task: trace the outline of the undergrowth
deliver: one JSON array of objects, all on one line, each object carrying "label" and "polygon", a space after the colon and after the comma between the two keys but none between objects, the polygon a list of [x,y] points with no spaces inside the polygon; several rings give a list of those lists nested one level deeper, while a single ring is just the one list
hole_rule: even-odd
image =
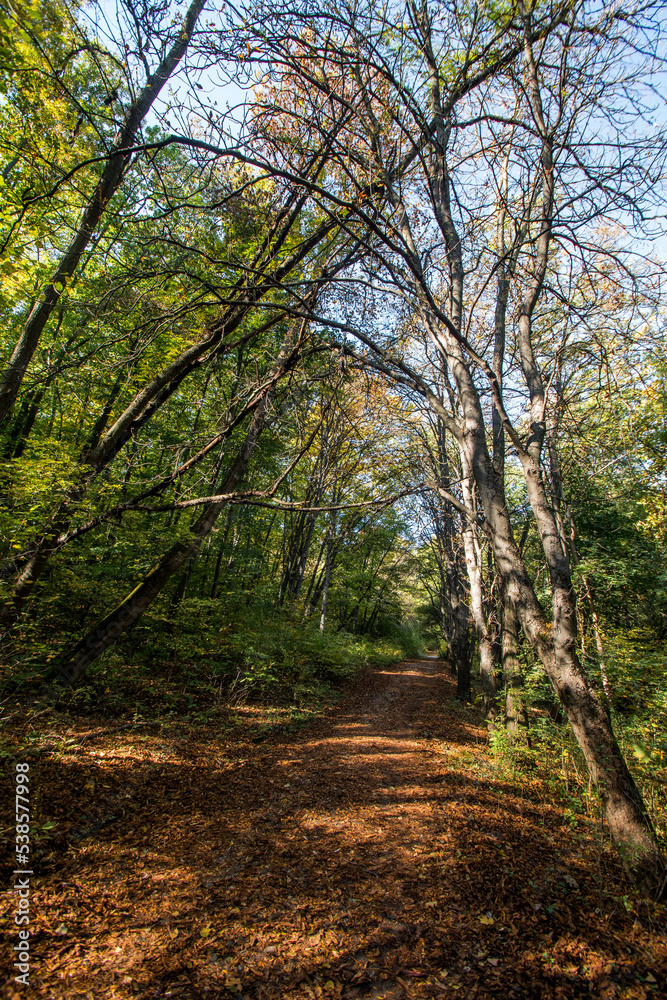
[{"label": "undergrowth", "polygon": [[[614,731],[624,757],[638,785],[659,839],[667,846],[667,780],[665,776],[665,762],[667,758],[667,689],[664,682],[665,650],[647,630],[616,632],[609,630],[605,634],[605,668],[610,696],[609,710]],[[489,734],[497,769],[516,780],[539,777],[550,795],[564,805],[571,825],[576,828],[582,817],[599,820],[601,815],[599,798],[591,780],[585,760],[568,723],[554,708],[553,694],[542,668],[526,656],[524,663],[525,694],[530,722],[528,743],[524,740],[512,741],[502,723]],[[590,681],[604,700],[601,664],[591,657],[586,664]]]},{"label": "undergrowth", "polygon": [[[230,704],[259,703],[280,708],[282,717],[305,720],[327,703],[335,701],[347,683],[368,665],[388,665],[414,654],[415,638],[411,631],[398,628],[390,638],[371,638],[329,628],[322,633],[315,621],[304,620],[303,609],[292,606],[279,611],[264,606],[246,607],[241,614],[228,614],[219,603],[197,599],[183,601],[171,616],[163,610],[153,610],[130,635],[91,666],[82,682],[62,696],[61,707],[78,714],[141,718],[186,716],[201,722],[220,714]],[[28,660],[3,678],[2,692],[6,707],[37,697],[52,669],[51,660]]]}]

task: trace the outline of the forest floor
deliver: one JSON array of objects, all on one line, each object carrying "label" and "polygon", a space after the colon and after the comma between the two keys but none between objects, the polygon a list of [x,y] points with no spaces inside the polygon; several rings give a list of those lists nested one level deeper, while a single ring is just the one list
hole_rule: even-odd
[{"label": "forest floor", "polygon": [[82,719],[49,720],[47,732],[30,731],[42,746],[27,756],[39,852],[31,885],[31,978],[28,990],[12,981],[10,954],[16,938],[14,893],[5,896],[3,927],[4,997],[97,998],[372,998],[642,998],[663,996],[667,958],[664,908],[637,905],[600,825],[580,817],[573,828],[571,811],[551,798],[540,780],[503,778],[494,763],[479,712],[454,701],[454,685],[436,661],[412,660],[391,668],[369,669],[325,716],[295,733],[262,726],[261,710],[250,704],[236,711],[246,721],[233,730],[176,723],[99,733]]}]

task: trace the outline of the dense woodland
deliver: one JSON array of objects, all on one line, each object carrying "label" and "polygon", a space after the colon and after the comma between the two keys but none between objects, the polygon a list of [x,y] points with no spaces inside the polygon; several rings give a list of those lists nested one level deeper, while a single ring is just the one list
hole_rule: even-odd
[{"label": "dense woodland", "polygon": [[665,337],[665,17],[662,3],[563,0],[267,3],[11,0],[0,15],[0,193],[3,698],[6,706],[39,699],[108,714],[213,716],[219,699],[257,699],[308,709],[364,667],[437,649],[462,701],[482,704],[493,748],[520,767],[546,752],[557,773],[565,750],[593,783],[626,871],[648,896],[664,893],[665,753],[667,749],[667,349]]}]

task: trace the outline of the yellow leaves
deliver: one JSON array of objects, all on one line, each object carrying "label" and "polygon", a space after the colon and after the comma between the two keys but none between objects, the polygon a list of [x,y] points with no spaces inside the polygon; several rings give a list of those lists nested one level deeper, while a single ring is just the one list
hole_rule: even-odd
[{"label": "yellow leaves", "polygon": [[211,933],[211,928],[210,923],[200,929],[199,936],[205,939],[209,937]]},{"label": "yellow leaves", "polygon": [[486,926],[490,926],[494,925],[495,921],[493,917],[485,915],[479,915],[478,920],[481,924]]}]

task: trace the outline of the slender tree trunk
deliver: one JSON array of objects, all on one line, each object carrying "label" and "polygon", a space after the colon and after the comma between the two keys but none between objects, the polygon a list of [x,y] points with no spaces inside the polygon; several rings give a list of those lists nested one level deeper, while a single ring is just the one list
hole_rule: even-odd
[{"label": "slender tree trunk", "polygon": [[[200,365],[204,354],[211,357],[225,338],[235,331],[267,289],[287,275],[321,241],[331,228],[332,222],[318,228],[313,236],[301,242],[285,262],[272,272],[271,279],[247,289],[241,282],[235,290],[242,301],[227,308],[223,316],[199,342],[189,347],[138,393],[90,451],[81,457],[77,484],[50,521],[47,531],[42,533],[29,548],[9,559],[0,571],[0,575],[6,579],[15,574],[14,602],[5,604],[0,613],[3,618],[11,617],[29,594],[52,555],[66,544],[68,529],[71,523],[71,508],[79,502],[88,483],[110,465],[128,440],[135,439],[140,430],[168,400],[187,376]],[[292,212],[282,216],[273,247],[274,251],[282,245],[296,220],[296,214]],[[224,440],[244,417],[243,413],[232,418],[224,432],[213,440],[207,450]],[[282,313],[261,326],[254,336],[273,327],[281,319]],[[309,293],[308,302],[315,301],[319,285]],[[272,255],[267,266],[274,260]],[[256,405],[251,401],[249,407]]]},{"label": "slender tree trunk", "polygon": [[505,702],[505,723],[511,742],[528,742],[528,717],[523,696],[523,680],[519,656],[517,616],[513,604],[503,588],[500,601],[501,623],[502,662]]},{"label": "slender tree trunk", "polygon": [[[321,632],[325,632],[328,605],[329,589],[331,576],[334,544],[336,533],[336,528],[338,512],[335,510],[331,510],[330,518],[325,546],[325,558],[324,575],[322,587],[322,602],[319,628]],[[341,493],[342,489],[340,484],[336,483],[333,490],[332,497],[332,504],[336,505],[340,500]]]},{"label": "slender tree trunk", "polygon": [[[468,518],[463,523],[462,531],[470,591],[471,614],[476,629],[480,656],[480,674],[484,698],[485,717],[491,729],[497,714],[497,689],[492,639],[484,612],[483,591],[483,578],[479,547],[476,543],[475,528]],[[470,509],[474,509],[472,491],[465,478],[462,483],[463,500]]]},{"label": "slender tree trunk", "polygon": [[[462,540],[462,532],[459,528],[459,516],[446,500],[434,509],[433,514],[436,526],[436,553],[441,584],[440,604],[444,632],[447,638],[447,657],[450,671],[457,679],[457,697],[464,701],[470,701],[470,670],[472,654],[469,624],[469,611],[465,601],[458,555],[458,550]],[[451,488],[450,462],[447,450],[446,430],[442,420],[436,417],[436,453],[430,453],[431,462],[437,482],[447,490]]]},{"label": "slender tree trunk", "polygon": [[[556,522],[561,538],[561,545],[565,556],[569,555],[572,565],[577,566],[580,560],[576,544],[576,532],[572,510],[565,496],[564,481],[557,446],[557,437],[562,407],[562,401],[560,371],[558,371],[554,383],[556,393],[555,410],[556,415],[548,431],[546,439]],[[597,613],[590,585],[586,575],[582,575],[582,585],[590,610],[604,696],[608,709],[611,696],[604,646]],[[582,636],[582,661],[584,658],[585,645],[583,608],[576,608],[579,630]],[[566,532],[563,517],[567,523],[568,532]]]},{"label": "slender tree trunk", "polygon": [[322,575],[320,569],[322,558],[325,553],[327,545],[327,538],[325,538],[320,545],[313,569],[310,575],[310,579],[304,603],[305,605],[305,617],[308,618],[312,612],[314,605],[318,602],[320,590],[318,589]]},{"label": "slender tree trunk", "polygon": [[[546,620],[512,531],[502,481],[496,473],[489,454],[480,397],[459,345],[448,335],[435,334],[434,339],[447,356],[463,412],[464,428],[459,441],[476,483],[499,574],[525,634],[539,658],[566,713],[598,791],[610,831],[628,875],[649,895],[663,895],[667,886],[667,870],[645,804],[617,744],[608,714],[594,691],[588,686],[576,654],[576,616],[568,561],[542,479],[540,466],[534,455],[539,454],[540,426],[537,416],[539,408],[534,405],[528,449],[517,448],[551,580],[553,623]],[[533,367],[526,374],[532,397],[540,392],[539,375]],[[529,325],[524,312],[519,325],[523,327],[525,359],[530,352]]]},{"label": "slender tree trunk", "polygon": [[26,400],[12,430],[6,449],[6,458],[20,458],[24,451],[29,437],[38,414],[41,402],[46,390],[44,385]]},{"label": "slender tree trunk", "polygon": [[[474,643],[470,626],[470,612],[465,600],[462,579],[462,573],[453,547],[454,543],[454,534],[453,530],[446,546],[446,576],[448,587],[448,598],[451,609],[453,641],[451,653],[451,668],[457,680],[457,699],[466,703],[471,701],[471,666],[474,649]],[[450,515],[450,529],[454,528],[454,517]]]},{"label": "slender tree trunk", "polygon": [[[68,687],[76,683],[91,664],[128,629],[133,626],[167,583],[184,563],[198,551],[204,539],[210,532],[226,503],[207,504],[191,529],[190,538],[174,544],[138,586],[101,622],[85,637],[77,645],[69,656],[58,666],[56,681]],[[244,442],[221,487],[223,493],[231,492],[242,478],[254,451],[264,423],[266,409],[264,405],[258,407],[254,414]]]},{"label": "slender tree trunk", "polygon": [[216,560],[213,581],[210,596],[211,600],[216,599],[225,547],[232,521],[233,508],[229,507],[223,536],[219,543],[219,548]]},{"label": "slender tree trunk", "polygon": [[479,396],[457,348],[454,368],[466,422],[465,442],[491,533],[496,564],[527,638],[539,656],[569,720],[601,799],[608,825],[626,871],[645,892],[652,895],[663,895],[667,886],[667,870],[644,802],[617,744],[608,713],[586,680],[576,654],[577,620],[569,561],[542,478],[540,456],[545,434],[546,396],[542,376],[534,358],[532,342],[532,315],[541,292],[548,262],[554,195],[552,140],[544,121],[538,75],[529,34],[529,20],[526,12],[525,58],[527,89],[536,128],[542,139],[542,196],[540,230],[536,242],[531,276],[518,313],[518,343],[521,362],[530,397],[531,421],[526,447],[517,449],[549,572],[552,592],[552,623],[546,622],[511,530],[502,483],[494,472],[488,453]]},{"label": "slender tree trunk", "polygon": [[606,657],[598,617],[589,583],[587,577],[583,574],[582,581],[589,604],[593,626],[595,640],[604,695],[607,701],[608,707],[611,703],[611,689],[608,678]]},{"label": "slender tree trunk", "polygon": [[449,513],[449,535],[444,538],[443,554],[445,562],[446,599],[451,615],[451,639],[449,652],[451,673],[457,678],[457,697],[464,701],[470,701],[470,670],[472,654],[469,620],[469,610],[465,602],[461,574],[456,554],[453,550],[455,534],[453,530],[454,516]]},{"label": "slender tree trunk", "polygon": [[[280,604],[288,597],[293,601],[297,601],[302,587],[316,521],[316,515],[303,515],[299,516],[288,547],[287,563],[283,573],[280,592]],[[306,502],[318,503],[321,498],[318,490],[313,493],[309,491],[306,497]]]},{"label": "slender tree trunk", "polygon": [[[433,296],[410,224],[410,215],[399,188],[385,171],[386,197],[393,211],[392,223],[399,230],[419,317],[453,377],[461,419],[459,425],[447,414],[476,482],[484,523],[492,544],[495,563],[524,632],[540,660],[566,712],[599,793],[612,836],[627,872],[647,894],[661,895],[667,886],[667,871],[648,813],[615,739],[609,718],[596,694],[588,686],[576,654],[576,621],[569,566],[561,548],[559,534],[541,482],[540,458],[547,396],[532,351],[531,318],[542,289],[549,259],[551,224],[554,202],[553,134],[545,125],[529,14],[520,2],[518,12],[524,18],[524,91],[532,108],[534,131],[541,139],[540,210],[533,211],[538,198],[530,199],[528,223],[539,230],[526,263],[531,272],[518,313],[518,347],[530,401],[530,423],[525,446],[515,431],[511,437],[522,464],[529,497],[550,574],[553,623],[546,620],[513,534],[502,481],[490,460],[482,403],[469,366],[469,359],[485,371],[506,430],[512,427],[503,413],[497,378],[471,346],[462,346],[463,269],[460,239],[453,222],[447,150],[452,128],[451,107],[440,100],[441,72],[430,45],[430,23],[426,9],[418,16],[424,42],[422,51],[429,64],[429,88],[433,118],[427,164],[429,189],[436,219],[445,243],[449,281],[447,300],[440,306]],[[436,415],[443,409],[436,395],[420,388]]]},{"label": "slender tree trunk", "polygon": [[194,568],[196,555],[193,555],[188,558],[183,571],[178,579],[170,604],[170,613],[175,612],[184,599],[192,573]]},{"label": "slender tree trunk", "polygon": [[223,555],[223,551],[221,547],[218,552],[215,564],[214,575],[210,595],[210,599],[215,599],[217,595],[217,590],[218,586]]},{"label": "slender tree trunk", "polygon": [[[553,625],[545,618],[513,535],[502,482],[495,471],[489,454],[480,396],[459,343],[455,309],[442,327],[435,317],[429,300],[418,291],[421,315],[436,347],[446,359],[455,383],[462,414],[459,441],[475,480],[493,548],[495,562],[525,634],[539,658],[565,710],[601,798],[605,815],[626,871],[648,895],[664,894],[667,883],[667,870],[646,808],[616,741],[609,718],[596,694],[589,688],[576,655],[576,620],[569,569],[552,512],[545,500],[539,461],[545,408],[543,386],[532,356],[531,316],[541,288],[548,256],[550,211],[553,200],[553,171],[547,142],[543,151],[544,188],[542,229],[537,242],[535,274],[519,312],[519,348],[531,402],[531,422],[528,443],[522,447],[516,434],[513,440],[522,463],[527,489],[551,577]],[[438,222],[447,242],[453,299],[457,304],[461,271],[446,197],[439,201]],[[421,264],[415,251],[407,212],[393,190],[389,191],[403,238],[412,255],[415,276],[420,275]],[[436,164],[441,183],[448,184],[446,163]],[[440,147],[446,149],[447,132],[441,123]],[[429,398],[435,413],[439,413],[435,400]],[[440,194],[432,183],[435,203]],[[440,86],[434,76],[433,88]]]},{"label": "slender tree trunk", "polygon": [[463,626],[467,621],[467,610],[461,601],[459,620],[459,625],[456,648],[456,659],[457,699],[463,702],[471,702],[471,663],[473,650],[468,629],[464,633]]},{"label": "slender tree trunk", "polygon": [[[0,612],[2,618],[8,618],[15,614],[29,596],[53,554],[64,546],[63,540],[72,521],[72,512],[81,501],[91,481],[111,463],[120,450],[120,442],[112,427],[88,456],[84,455],[77,471],[78,482],[53,516],[45,532],[35,542],[31,551],[27,550],[8,560],[0,572],[4,578],[16,572],[12,603],[7,603]],[[185,462],[158,486],[141,494],[143,499],[156,494],[163,488],[179,480],[180,476],[215,448],[220,447],[220,462],[224,453],[223,445],[250,408],[254,406],[266,387],[271,385],[271,380],[232,418],[229,414],[224,429],[193,457]],[[106,420],[104,412],[97,421],[91,436],[91,443],[97,440]],[[92,469],[86,458],[95,453],[95,464]],[[126,484],[123,489],[123,503],[126,498]],[[129,481],[130,465],[124,483]],[[115,428],[119,425],[123,421],[116,421]],[[134,444],[136,449],[136,437],[132,437]],[[122,434],[129,433],[126,427]],[[123,441],[130,439],[123,436]]]},{"label": "slender tree trunk", "polygon": [[[74,488],[74,494],[62,503],[66,518],[60,518],[60,510],[51,518],[49,530],[24,552],[12,557],[2,568],[2,577],[7,578],[16,573],[20,583],[19,602],[26,596],[25,589],[32,586],[29,564],[37,557],[36,567],[43,568],[52,554],[65,544],[57,539],[64,534],[69,524],[69,508],[80,499],[81,485],[103,471],[115,458],[125,444],[136,436],[140,430],[170,398],[187,376],[200,366],[205,355],[210,359],[221,350],[220,346],[239,326],[257,301],[297,265],[330,231],[332,223],[319,227],[311,238],[304,240],[276,269],[275,254],[282,247],[298,217],[301,205],[298,199],[296,205],[290,203],[279,213],[275,224],[266,239],[265,260],[259,254],[255,262],[255,280],[249,288],[242,277],[232,291],[237,297],[197,343],[188,347],[134,396],[110,428],[100,437],[108,416],[104,412],[94,427],[88,449],[80,458],[79,481]],[[251,334],[255,336],[275,326],[284,315],[280,312]],[[55,416],[55,398],[47,437],[51,437]],[[45,544],[50,551],[43,560],[37,551]],[[312,290],[310,296],[315,296],[318,290]],[[267,269],[272,273],[267,281]]]},{"label": "slender tree trunk", "polygon": [[322,601],[319,627],[321,632],[325,631],[327,613],[331,568],[331,555],[332,541],[328,539],[326,550],[324,576],[322,591]]},{"label": "slender tree trunk", "polygon": [[626,871],[647,894],[656,895],[665,891],[667,872],[649,815],[616,741],[609,717],[598,697],[588,686],[576,655],[576,621],[571,582],[562,563],[564,558],[557,528],[536,470],[527,469],[528,492],[552,578],[553,608],[553,625],[548,622],[540,606],[512,533],[502,485],[495,476],[487,450],[480,400],[468,374],[459,369],[466,409],[466,444],[491,535],[496,564],[525,634],[540,659],[566,713],[599,793],[610,831]]},{"label": "slender tree trunk", "polygon": [[27,319],[8,365],[0,382],[0,422],[5,419],[12,407],[43,330],[51,314],[78,265],[110,200],[118,188],[131,155],[125,151],[134,145],[137,131],[164,85],[176,68],[187,48],[197,20],[206,0],[193,0],[186,14],[174,45],[128,110],[124,123],[112,147],[99,182],[83,213],[77,232],[47,285],[40,295]]}]

